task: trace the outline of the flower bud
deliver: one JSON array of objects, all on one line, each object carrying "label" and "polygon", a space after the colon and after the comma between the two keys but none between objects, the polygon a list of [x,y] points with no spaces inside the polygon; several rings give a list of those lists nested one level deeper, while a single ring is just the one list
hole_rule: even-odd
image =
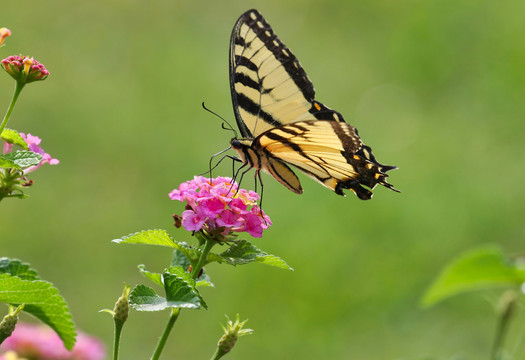
[{"label": "flower bud", "polygon": [[115,322],[122,324],[127,320],[129,312],[129,297],[131,288],[128,286],[126,284],[123,293],[117,301],[113,310],[113,317]]},{"label": "flower bud", "polygon": [[18,313],[22,310],[24,306],[22,305],[18,306],[15,310],[10,304],[9,307],[9,313],[4,317],[0,323],[0,343],[1,343],[12,334],[18,321]]},{"label": "flower bud", "polygon": [[244,324],[248,321],[239,322],[239,314],[237,314],[235,323],[228,319],[228,321],[225,328],[223,325],[224,334],[219,340],[217,345],[219,353],[223,355],[231,351],[235,345],[239,336],[248,335],[253,333],[253,329],[243,329]]},{"label": "flower bud", "polygon": [[6,37],[11,36],[11,31],[9,29],[5,28],[0,28],[0,46],[2,46],[4,42]]},{"label": "flower bud", "polygon": [[23,84],[29,83],[35,81],[42,80],[46,79],[49,75],[49,73],[43,64],[41,64],[37,61],[35,59],[24,56],[14,55],[16,56],[10,56],[6,58],[1,61],[3,67],[6,72],[11,75],[14,79]]}]

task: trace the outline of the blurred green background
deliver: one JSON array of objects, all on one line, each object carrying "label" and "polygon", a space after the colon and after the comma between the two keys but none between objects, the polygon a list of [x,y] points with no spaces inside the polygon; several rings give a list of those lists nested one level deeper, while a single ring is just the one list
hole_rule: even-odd
[{"label": "blurred green background", "polygon": [[[316,87],[318,100],[343,113],[347,121],[355,125],[380,162],[400,166],[389,179],[403,194],[377,187],[373,201],[360,201],[351,193],[343,199],[301,175],[305,193],[299,197],[265,175],[265,209],[275,223],[255,245],[286,260],[296,271],[288,272],[259,265],[234,268],[215,264],[207,268],[216,288],[202,290],[210,310],[183,311],[165,351],[165,359],[209,359],[222,332],[218,324],[238,312],[256,332],[240,341],[229,359],[420,359],[428,354],[444,360],[461,353],[473,359],[487,357],[497,321],[491,303],[497,295],[466,294],[422,310],[419,299],[445,263],[461,252],[481,244],[498,243],[511,255],[524,251],[525,100],[525,2],[381,0],[365,1],[99,1],[30,1],[2,3],[0,24],[13,30],[0,57],[20,53],[36,57],[52,74],[46,81],[25,87],[8,126],[43,137],[43,148],[62,162],[56,167],[45,166],[31,175],[35,182],[28,200],[5,200],[0,205],[0,255],[23,259],[37,268],[43,278],[53,282],[67,300],[78,328],[112,342],[112,320],[98,310],[112,307],[125,282],[132,285],[144,282],[135,267],[142,262],[157,272],[169,263],[171,254],[167,249],[111,244],[110,240],[142,229],[165,228],[179,240],[192,241],[186,231],[173,229],[171,215],[183,211],[180,203],[169,200],[167,194],[180,183],[206,170],[210,156],[227,146],[232,134],[221,129],[219,120],[203,110],[200,102],[234,122],[229,89],[228,52],[230,32],[238,16],[250,7],[258,8],[287,46],[296,54]],[[132,313],[124,332],[121,359],[148,359],[169,314]],[[0,109],[7,108],[15,82],[5,74],[0,76]],[[227,163],[215,174],[230,176],[232,167]],[[249,176],[242,186],[254,185]],[[517,335],[511,328],[511,345]]]}]

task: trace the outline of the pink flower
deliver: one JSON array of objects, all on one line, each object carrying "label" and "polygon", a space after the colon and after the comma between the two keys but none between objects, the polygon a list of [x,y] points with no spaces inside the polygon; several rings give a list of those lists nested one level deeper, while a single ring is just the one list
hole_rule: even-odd
[{"label": "pink flower", "polygon": [[41,64],[34,59],[26,56],[14,55],[16,56],[10,56],[2,60],[1,62],[5,71],[11,75],[14,79],[23,84],[29,83],[35,81],[42,80],[46,79],[49,75],[49,73],[43,64]]},{"label": "pink flower", "polygon": [[[42,157],[42,161],[38,165],[32,166],[24,170],[24,174],[29,173],[37,169],[46,163],[53,165],[59,164],[59,159],[54,159],[40,147],[41,140],[39,137],[29,134],[20,133],[21,136],[27,144],[30,151],[40,154]],[[5,151],[5,145],[4,148]]]},{"label": "pink flower", "polygon": [[37,325],[22,323],[18,323],[12,335],[4,341],[0,347],[0,354],[15,353],[20,357],[38,360],[103,360],[105,357],[105,348],[103,344],[95,338],[79,332],[76,343],[72,351],[66,350],[57,334],[53,330],[48,327]]},{"label": "pink flower", "polygon": [[5,28],[0,28],[0,46],[3,45],[4,42],[6,37],[11,36],[11,31],[9,29]]},{"label": "pink flower", "polygon": [[205,231],[213,234],[226,236],[231,232],[246,232],[255,237],[262,237],[263,230],[268,228],[271,223],[270,218],[257,206],[258,194],[244,189],[238,189],[238,185],[229,178],[219,177],[212,179],[197,176],[192,180],[180,184],[179,188],[169,192],[170,199],[188,203],[186,209],[182,214],[182,226],[188,231]]}]

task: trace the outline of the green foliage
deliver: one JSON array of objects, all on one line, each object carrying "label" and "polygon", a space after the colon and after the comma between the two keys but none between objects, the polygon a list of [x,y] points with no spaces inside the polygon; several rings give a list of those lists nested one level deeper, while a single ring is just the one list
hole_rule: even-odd
[{"label": "green foliage", "polygon": [[241,265],[256,262],[277,267],[282,269],[293,270],[284,260],[274,255],[268,254],[254,246],[253,244],[246,240],[241,240],[236,242],[225,251],[219,255],[219,259],[218,262],[225,262],[231,265]]},{"label": "green foliage", "polygon": [[422,301],[424,306],[430,306],[444,299],[454,295],[468,291],[491,289],[497,287],[509,286],[516,287],[525,282],[525,270],[518,262],[509,260],[498,247],[492,246],[471,250],[458,256],[449,263],[441,272],[426,293]]},{"label": "green foliage", "polygon": [[6,128],[7,129],[4,129],[1,135],[1,139],[11,144],[17,145],[21,146],[24,150],[28,150],[28,146],[27,144],[20,134],[15,130]]},{"label": "green foliage", "polygon": [[[226,263],[232,265],[242,265],[254,262],[289,270],[293,270],[285,261],[278,257],[267,253],[259,249],[250,242],[246,240],[236,240],[228,243],[229,247],[226,251],[219,254],[209,252],[206,258],[205,265],[213,262]],[[192,266],[194,266],[202,253],[201,247],[193,247],[188,245],[184,242],[177,242],[164,230],[156,230],[147,230],[131,234],[118,239],[114,239],[113,242],[119,244],[137,244],[163,246],[174,248],[184,255]]]},{"label": "green foliage", "polygon": [[23,312],[24,311],[34,316],[52,328],[59,336],[67,349],[71,350],[75,342],[76,333],[70,312],[65,301],[59,294],[58,290],[50,282],[39,280],[35,270],[30,269],[29,265],[21,263],[19,260],[10,260],[6,258],[1,258],[0,265],[0,301],[15,306],[24,304]]},{"label": "green foliage", "polygon": [[42,158],[40,154],[35,153],[31,151],[22,150],[18,150],[13,152],[1,155],[0,156],[0,168],[14,168],[18,170],[32,166],[37,165],[41,162]]},{"label": "green foliage", "polygon": [[39,280],[38,274],[37,274],[36,270],[32,269],[29,264],[23,263],[17,259],[10,259],[3,256],[0,260],[0,273],[4,274],[5,273],[18,277],[24,280]]},{"label": "green foliage", "polygon": [[[190,265],[191,265],[190,261],[186,255],[179,251],[175,249],[171,263],[172,266],[179,266],[185,269],[189,269]],[[212,287],[214,286],[206,272],[204,268],[201,268],[202,274],[196,278],[196,287],[203,286],[208,286]]]},{"label": "green foliage", "polygon": [[165,297],[158,295],[155,290],[144,285],[138,285],[131,291],[130,298],[130,305],[135,309],[139,311],[160,311],[169,308],[182,308],[197,309],[201,307],[207,308],[206,304],[196,289],[195,281],[191,278],[189,274],[180,267],[171,267],[165,270],[162,275],[149,272],[142,266],[140,268],[142,273],[157,284],[163,286],[165,293]]}]

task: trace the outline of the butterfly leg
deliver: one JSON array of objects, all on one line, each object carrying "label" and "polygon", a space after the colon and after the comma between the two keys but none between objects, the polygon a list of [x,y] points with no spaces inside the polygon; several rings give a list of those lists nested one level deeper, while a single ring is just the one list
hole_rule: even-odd
[{"label": "butterfly leg", "polygon": [[255,190],[256,193],[257,191],[257,178],[261,186],[261,190],[259,204],[260,215],[267,226],[266,220],[264,219],[262,207],[263,197],[263,193],[264,187],[263,182],[261,176],[261,172],[260,170],[256,170]]}]

